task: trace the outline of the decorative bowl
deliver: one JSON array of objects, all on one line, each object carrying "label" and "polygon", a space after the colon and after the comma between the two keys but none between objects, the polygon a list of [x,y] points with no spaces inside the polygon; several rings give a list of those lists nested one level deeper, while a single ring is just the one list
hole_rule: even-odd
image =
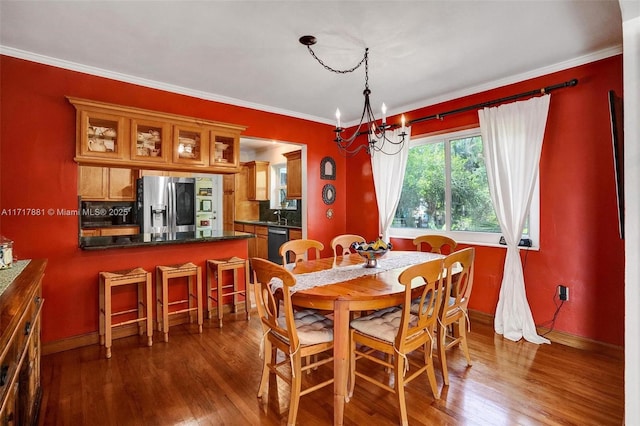
[{"label": "decorative bowl", "polygon": [[384,256],[388,251],[392,249],[392,243],[385,243],[379,239],[378,241],[369,243],[360,243],[356,242],[352,243],[351,247],[361,256],[366,259],[365,268],[376,268],[378,265],[378,259]]}]

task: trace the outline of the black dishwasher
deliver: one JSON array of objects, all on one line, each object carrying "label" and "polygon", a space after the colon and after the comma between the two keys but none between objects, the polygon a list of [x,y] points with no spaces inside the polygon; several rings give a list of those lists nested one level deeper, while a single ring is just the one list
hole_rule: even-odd
[{"label": "black dishwasher", "polygon": [[273,262],[278,264],[282,264],[282,258],[279,252],[279,249],[281,245],[289,240],[288,232],[288,228],[274,227],[268,227],[268,259]]}]

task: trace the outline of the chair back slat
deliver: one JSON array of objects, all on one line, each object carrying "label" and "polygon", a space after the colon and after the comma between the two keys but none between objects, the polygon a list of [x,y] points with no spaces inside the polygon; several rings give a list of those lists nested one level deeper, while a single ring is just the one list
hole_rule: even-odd
[{"label": "chair back slat", "polygon": [[442,235],[432,234],[430,235],[424,235],[416,237],[413,241],[417,251],[422,251],[422,249],[425,245],[428,246],[428,249],[424,251],[441,254],[446,254],[454,252],[457,246],[457,242],[451,238]]},{"label": "chair back slat", "polygon": [[466,311],[473,285],[473,280],[475,252],[475,248],[468,248],[450,254],[444,260],[444,268],[446,271],[446,282],[447,294],[451,297],[452,303],[443,302],[443,308],[444,312],[459,309]]},{"label": "chair back slat", "polygon": [[[415,349],[414,341],[418,346],[426,341],[424,334],[428,333],[429,341],[433,338],[443,294],[444,294],[443,259],[437,259],[412,266],[403,271],[398,278],[399,282],[405,286],[405,294],[401,321],[395,344],[400,353],[410,352]],[[413,305],[420,308],[411,313]],[[416,287],[420,295],[416,298]]]},{"label": "chair back slat", "polygon": [[[256,302],[258,313],[262,323],[264,332],[271,330],[282,336],[290,342],[291,347],[296,348],[299,342],[295,325],[292,302],[289,288],[295,285],[296,281],[295,276],[283,267],[267,260],[259,258],[250,258],[251,266],[254,272],[254,291],[256,298]],[[278,298],[273,290],[272,281],[274,278],[282,281],[282,295],[278,292]],[[279,300],[282,300],[284,307],[284,313],[285,321],[283,325],[279,319],[280,313],[279,304]]]},{"label": "chair back slat", "polygon": [[345,256],[351,253],[351,244],[355,242],[366,243],[366,240],[361,236],[353,234],[344,234],[336,236],[332,239],[330,244],[333,250],[334,255],[334,259],[340,255]]},{"label": "chair back slat", "polygon": [[285,266],[288,262],[287,257],[288,253],[293,253],[293,258],[291,259],[291,263],[297,263],[308,259],[308,253],[310,250],[315,251],[315,258],[320,259],[320,251],[324,249],[324,245],[319,241],[307,239],[296,239],[283,243],[280,247],[279,252],[283,259],[283,263]]}]

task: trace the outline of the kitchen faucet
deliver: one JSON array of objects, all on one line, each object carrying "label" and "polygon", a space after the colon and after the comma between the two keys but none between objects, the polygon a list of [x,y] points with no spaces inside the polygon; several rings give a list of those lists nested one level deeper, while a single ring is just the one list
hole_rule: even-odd
[{"label": "kitchen faucet", "polygon": [[[279,210],[274,211],[275,216],[276,215],[278,220],[277,221],[278,224],[282,224],[287,225],[287,219],[285,218],[281,218],[281,211]],[[284,224],[283,222],[284,219]]]}]

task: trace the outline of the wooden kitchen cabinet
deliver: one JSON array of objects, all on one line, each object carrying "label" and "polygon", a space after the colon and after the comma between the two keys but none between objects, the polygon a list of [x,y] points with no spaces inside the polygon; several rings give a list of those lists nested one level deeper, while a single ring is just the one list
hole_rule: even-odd
[{"label": "wooden kitchen cabinet", "polygon": [[131,118],[131,145],[130,154],[132,160],[159,163],[166,163],[171,161],[171,127],[169,123],[141,118]]},{"label": "wooden kitchen cabinet", "polygon": [[289,232],[289,240],[302,239],[302,230],[294,229],[290,229]]},{"label": "wooden kitchen cabinet", "polygon": [[239,142],[240,136],[238,132],[230,132],[217,129],[215,130],[211,130],[209,137],[210,142],[209,149],[209,164],[221,169],[229,169],[237,172],[239,165]]},{"label": "wooden kitchen cabinet", "polygon": [[121,160],[125,157],[125,151],[128,147],[126,133],[126,126],[125,118],[119,115],[107,112],[97,108],[88,108],[79,112],[79,117],[77,121],[78,155],[99,159]]},{"label": "wooden kitchen cabinet", "polygon": [[40,360],[41,354],[41,311],[44,301],[42,297],[42,280],[47,260],[30,260],[24,269],[0,295],[0,312],[2,312],[2,321],[0,325],[0,363],[2,370],[0,377],[0,425],[31,425],[36,423],[41,396]]},{"label": "wooden kitchen cabinet", "polygon": [[247,163],[246,162],[247,170],[247,199],[255,201],[270,200],[269,187],[269,162],[261,161],[252,161]]},{"label": "wooden kitchen cabinet", "polygon": [[208,159],[209,151],[209,137],[208,133],[204,128],[194,125],[173,125],[173,164],[205,165],[205,159]]},{"label": "wooden kitchen cabinet", "polygon": [[137,172],[130,169],[126,169],[90,166],[79,166],[78,177],[78,193],[84,201],[136,201],[136,184]]},{"label": "wooden kitchen cabinet", "polygon": [[287,199],[302,199],[302,165],[301,150],[299,150],[283,154],[287,159]]},{"label": "wooden kitchen cabinet", "polygon": [[108,171],[109,178],[108,185],[108,200],[127,201],[136,201],[136,182],[137,174],[133,169],[109,168]]},{"label": "wooden kitchen cabinet", "polygon": [[97,228],[81,229],[81,237],[104,236],[132,235],[139,235],[139,226],[135,225],[130,226],[121,226],[107,227]]},{"label": "wooden kitchen cabinet", "polygon": [[[257,255],[257,241],[256,243],[257,238],[252,238],[247,240],[248,244],[248,256],[249,258],[256,257]],[[243,232],[245,232],[250,233],[255,235],[256,233],[256,227],[255,225],[243,224]]]},{"label": "wooden kitchen cabinet", "polygon": [[76,125],[77,129],[75,161],[82,165],[128,168],[144,168],[157,170],[228,174],[237,172],[239,167],[239,139],[244,126],[218,122],[191,117],[83,99],[68,97],[69,102],[76,108]]},{"label": "wooden kitchen cabinet", "polygon": [[265,226],[257,225],[255,226],[256,242],[256,257],[262,258],[264,259],[268,259],[268,228]]}]

